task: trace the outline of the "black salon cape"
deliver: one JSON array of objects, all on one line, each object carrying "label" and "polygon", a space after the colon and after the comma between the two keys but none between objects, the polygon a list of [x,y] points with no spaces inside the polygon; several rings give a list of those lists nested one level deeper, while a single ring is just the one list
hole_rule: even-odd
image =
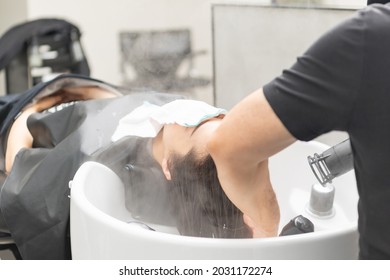
[{"label": "black salon cape", "polygon": [[68,185],[80,165],[89,158],[92,153],[110,143],[110,139],[117,125],[118,120],[145,101],[160,105],[178,98],[177,95],[154,93],[135,93],[116,98],[81,102],[53,114],[35,114],[33,118],[29,123],[29,127],[41,146],[47,146],[49,142],[53,146],[21,150],[18,154],[12,169],[1,190],[0,197],[0,208],[23,259],[71,259],[69,231],[69,223],[70,193]]}]

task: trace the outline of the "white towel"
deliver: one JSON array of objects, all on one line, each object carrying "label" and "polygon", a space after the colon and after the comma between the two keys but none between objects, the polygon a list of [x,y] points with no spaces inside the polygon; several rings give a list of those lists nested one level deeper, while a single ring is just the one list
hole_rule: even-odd
[{"label": "white towel", "polygon": [[147,102],[133,110],[132,112],[120,119],[119,123],[111,139],[114,142],[125,136],[155,137],[165,124],[173,124],[175,123],[187,127],[195,127],[205,120],[221,115],[226,114],[227,110],[214,107],[202,101],[188,100],[176,100],[162,106],[158,106]]}]

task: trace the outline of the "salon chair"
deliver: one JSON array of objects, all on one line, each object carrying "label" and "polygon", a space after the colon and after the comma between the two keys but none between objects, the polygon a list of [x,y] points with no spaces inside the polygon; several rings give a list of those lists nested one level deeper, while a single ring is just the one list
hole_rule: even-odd
[{"label": "salon chair", "polygon": [[[15,259],[22,259],[17,247],[11,235],[9,230],[7,229],[0,208],[0,251],[6,250],[10,250],[13,254]],[[0,174],[0,184],[2,184],[5,178],[5,177],[1,172]]]},{"label": "salon chair", "polygon": [[[172,91],[179,91],[191,89],[197,87],[207,86],[210,82],[208,78],[195,77],[194,72],[194,57],[205,54],[205,51],[193,52],[191,48],[191,35],[189,30],[184,29],[182,30],[152,31],[136,32],[120,32],[121,68],[124,78],[124,85],[131,88],[145,88],[153,90]],[[179,73],[180,66],[187,62],[189,68],[183,73]]]},{"label": "salon chair", "polygon": [[44,18],[26,22],[13,26],[0,37],[0,70],[5,69],[5,82],[7,94],[23,92],[40,82],[48,80],[59,74],[66,73],[74,73],[89,76],[90,72],[89,66],[80,42],[81,33],[78,27],[67,21],[59,19]]}]

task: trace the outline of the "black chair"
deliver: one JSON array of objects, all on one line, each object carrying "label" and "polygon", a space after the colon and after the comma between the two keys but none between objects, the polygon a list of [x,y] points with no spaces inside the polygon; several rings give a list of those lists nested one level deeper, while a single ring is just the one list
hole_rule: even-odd
[{"label": "black chair", "polygon": [[[210,80],[205,78],[195,77],[192,75],[194,68],[193,60],[196,56],[205,54],[205,51],[193,52],[191,46],[191,35],[189,30],[185,29],[181,30],[154,31],[132,32],[120,32],[121,64],[121,69],[124,76],[124,85],[129,87],[138,88],[146,88],[154,90],[172,91],[183,90],[201,86],[205,86],[209,84]],[[178,69],[184,61],[188,61],[188,66],[187,73],[179,77]],[[134,73],[129,74],[128,68],[132,68]]]},{"label": "black chair", "polygon": [[14,26],[5,32],[0,39],[0,70],[5,69],[6,90],[8,94],[23,92],[40,82],[44,79],[48,79],[58,74],[65,73],[74,73],[89,76],[90,70],[80,42],[81,33],[76,26],[64,20],[58,19],[40,19],[22,23]]}]

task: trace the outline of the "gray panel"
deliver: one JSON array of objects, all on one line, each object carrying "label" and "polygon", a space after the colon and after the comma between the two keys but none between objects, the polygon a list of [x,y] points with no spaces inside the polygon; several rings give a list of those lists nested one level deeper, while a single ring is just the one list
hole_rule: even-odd
[{"label": "gray panel", "polygon": [[290,67],[295,61],[297,56],[301,55],[319,36],[357,11],[349,9],[300,8],[291,8],[271,6],[247,5],[217,5],[213,6],[212,12],[213,18],[214,86],[215,105],[221,107],[229,109],[248,94],[259,88],[281,73],[285,69]]}]

